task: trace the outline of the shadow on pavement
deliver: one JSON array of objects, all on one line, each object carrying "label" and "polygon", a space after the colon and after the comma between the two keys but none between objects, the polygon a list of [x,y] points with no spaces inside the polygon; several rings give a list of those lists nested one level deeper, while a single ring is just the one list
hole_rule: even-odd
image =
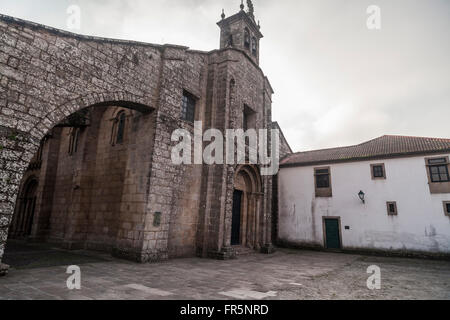
[{"label": "shadow on pavement", "polygon": [[71,251],[58,248],[51,244],[45,243],[31,243],[19,240],[8,240],[2,262],[8,264],[11,268],[18,269],[26,269],[65,265],[76,265],[109,261],[106,254],[104,258],[101,253],[82,250]]}]

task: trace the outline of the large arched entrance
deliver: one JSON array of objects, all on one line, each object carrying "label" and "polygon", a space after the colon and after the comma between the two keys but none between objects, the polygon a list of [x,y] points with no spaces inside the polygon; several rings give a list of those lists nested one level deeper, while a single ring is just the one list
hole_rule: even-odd
[{"label": "large arched entrance", "polygon": [[246,165],[241,165],[236,171],[234,181],[233,199],[231,229],[231,246],[241,246],[257,250],[260,249],[259,232],[260,234],[260,219],[262,195],[261,188],[261,179],[258,170],[254,166]]},{"label": "large arched entrance", "polygon": [[[141,177],[148,177],[149,173],[155,133],[156,115],[152,108],[130,102],[117,101],[98,103],[75,112],[61,120],[48,131],[39,143],[39,147],[21,173],[20,186],[9,228],[8,241],[5,252],[5,262],[15,267],[23,267],[27,264],[37,266],[55,262],[46,260],[48,245],[70,249],[89,249],[115,253],[141,251],[141,234],[134,231],[141,228],[145,213],[146,199],[143,195],[146,191],[148,182]],[[31,251],[35,252],[33,256],[25,259],[21,255]],[[36,255],[38,249],[42,249],[42,255]]]}]

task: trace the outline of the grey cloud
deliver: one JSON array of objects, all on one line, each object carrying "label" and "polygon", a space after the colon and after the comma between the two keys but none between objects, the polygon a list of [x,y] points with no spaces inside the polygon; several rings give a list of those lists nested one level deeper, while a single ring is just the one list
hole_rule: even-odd
[{"label": "grey cloud", "polygon": [[[450,38],[448,32],[450,28],[450,2],[445,0],[340,0],[286,0],[280,1],[254,0],[256,17],[260,20],[264,37],[261,43],[261,65],[274,87],[273,118],[278,121],[294,150],[304,150],[358,143],[385,134],[396,134],[443,137],[450,137],[448,126],[450,89]],[[70,3],[79,4],[82,10],[82,33],[118,38],[124,38],[156,43],[175,43],[202,50],[211,50],[218,47],[219,30],[215,23],[219,20],[222,7],[228,16],[238,11],[240,1],[218,0],[108,0],[92,1],[84,0],[62,1],[0,0],[0,12],[65,29],[65,10]],[[382,28],[379,32],[366,29],[366,8],[373,3],[381,8]]]}]

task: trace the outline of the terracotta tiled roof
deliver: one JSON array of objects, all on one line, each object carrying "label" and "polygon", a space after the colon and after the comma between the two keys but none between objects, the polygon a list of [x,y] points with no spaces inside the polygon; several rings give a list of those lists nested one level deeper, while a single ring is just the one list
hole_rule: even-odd
[{"label": "terracotta tiled roof", "polygon": [[281,166],[311,165],[321,163],[328,163],[352,161],[360,161],[393,157],[399,157],[416,154],[423,154],[443,152],[450,152],[450,139],[431,138],[419,137],[401,136],[386,135],[357,145],[351,146],[295,153],[284,158],[281,162]]}]

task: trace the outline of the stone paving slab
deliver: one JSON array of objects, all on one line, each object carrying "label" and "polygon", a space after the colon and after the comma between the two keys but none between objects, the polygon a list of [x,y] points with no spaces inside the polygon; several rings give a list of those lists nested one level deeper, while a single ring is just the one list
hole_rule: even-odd
[{"label": "stone paving slab", "polygon": [[[69,290],[66,285],[66,280],[70,275],[66,273],[66,265],[16,269],[14,265],[7,276],[0,278],[0,299],[134,299],[138,300],[205,299],[217,300],[242,299],[367,299],[450,299],[450,261],[441,261],[367,256],[333,253],[280,249],[273,255],[254,254],[242,256],[235,260],[223,261],[195,258],[169,260],[165,262],[150,264],[140,264],[112,258],[95,262],[81,264],[81,290]],[[381,290],[369,290],[366,285],[368,276],[367,268],[372,265],[378,265],[381,269]],[[76,259],[70,264],[76,264]]]}]

